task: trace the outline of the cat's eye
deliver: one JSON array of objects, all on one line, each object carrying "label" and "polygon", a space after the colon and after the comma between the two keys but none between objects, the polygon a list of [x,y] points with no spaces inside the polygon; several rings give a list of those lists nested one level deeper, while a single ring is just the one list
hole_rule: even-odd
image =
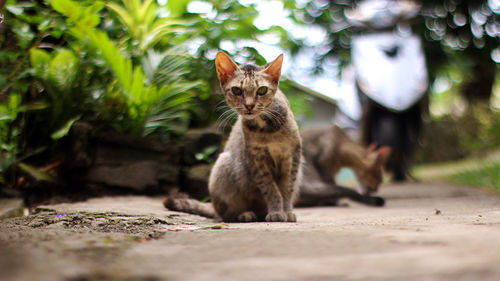
[{"label": "cat's eye", "polygon": [[238,96],[242,95],[242,89],[238,87],[232,87],[231,90],[234,95]]},{"label": "cat's eye", "polygon": [[259,87],[257,91],[257,94],[263,96],[261,95],[265,95],[267,93],[268,89],[268,87],[262,86],[263,87]]}]

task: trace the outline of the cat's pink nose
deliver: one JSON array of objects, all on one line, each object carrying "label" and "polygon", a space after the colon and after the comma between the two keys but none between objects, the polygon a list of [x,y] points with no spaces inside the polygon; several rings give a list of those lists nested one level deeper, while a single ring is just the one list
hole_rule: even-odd
[{"label": "cat's pink nose", "polygon": [[251,111],[255,106],[255,104],[245,104],[245,108],[249,111]]}]

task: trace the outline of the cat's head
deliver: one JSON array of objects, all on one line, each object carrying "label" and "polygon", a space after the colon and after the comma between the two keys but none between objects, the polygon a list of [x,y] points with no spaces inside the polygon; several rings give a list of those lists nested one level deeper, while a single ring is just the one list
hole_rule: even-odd
[{"label": "cat's head", "polygon": [[272,103],[275,94],[278,89],[278,84],[281,73],[283,55],[278,56],[274,61],[264,66],[256,66],[250,64],[239,66],[225,53],[221,51],[216,56],[215,63],[219,80],[228,105],[232,108],[245,119],[253,119],[266,111]]},{"label": "cat's head", "polygon": [[363,194],[372,194],[378,191],[378,186],[382,183],[383,179],[383,169],[389,157],[391,152],[391,148],[387,146],[383,146],[377,149],[372,146],[367,148],[366,157],[366,169],[357,172],[357,177],[362,189]]}]

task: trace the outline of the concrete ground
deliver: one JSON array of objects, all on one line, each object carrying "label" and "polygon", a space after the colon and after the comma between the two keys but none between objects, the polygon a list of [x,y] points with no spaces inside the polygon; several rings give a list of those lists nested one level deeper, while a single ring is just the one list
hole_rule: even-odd
[{"label": "concrete ground", "polygon": [[500,194],[479,189],[431,183],[410,183],[383,186],[380,195],[386,198],[387,205],[381,209],[350,203],[348,207],[328,207],[296,209],[298,223],[272,223],[224,224],[196,216],[168,211],[161,204],[162,198],[132,197],[113,197],[94,199],[80,203],[42,206],[29,216],[0,220],[0,280],[63,280],[74,281],[107,280],[351,280],[483,280],[500,280]]}]

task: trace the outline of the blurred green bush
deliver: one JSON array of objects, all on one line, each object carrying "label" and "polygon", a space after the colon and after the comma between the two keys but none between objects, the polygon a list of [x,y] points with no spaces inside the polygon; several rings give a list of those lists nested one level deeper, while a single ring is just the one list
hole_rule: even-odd
[{"label": "blurred green bush", "polygon": [[436,116],[427,121],[424,127],[424,132],[420,142],[420,146],[415,156],[417,163],[430,163],[457,160],[470,156],[481,156],[481,153],[486,153],[494,149],[498,149],[500,145],[500,112],[491,109],[488,104],[476,103],[471,103],[468,107],[467,111],[459,116],[448,114],[437,117]]}]

